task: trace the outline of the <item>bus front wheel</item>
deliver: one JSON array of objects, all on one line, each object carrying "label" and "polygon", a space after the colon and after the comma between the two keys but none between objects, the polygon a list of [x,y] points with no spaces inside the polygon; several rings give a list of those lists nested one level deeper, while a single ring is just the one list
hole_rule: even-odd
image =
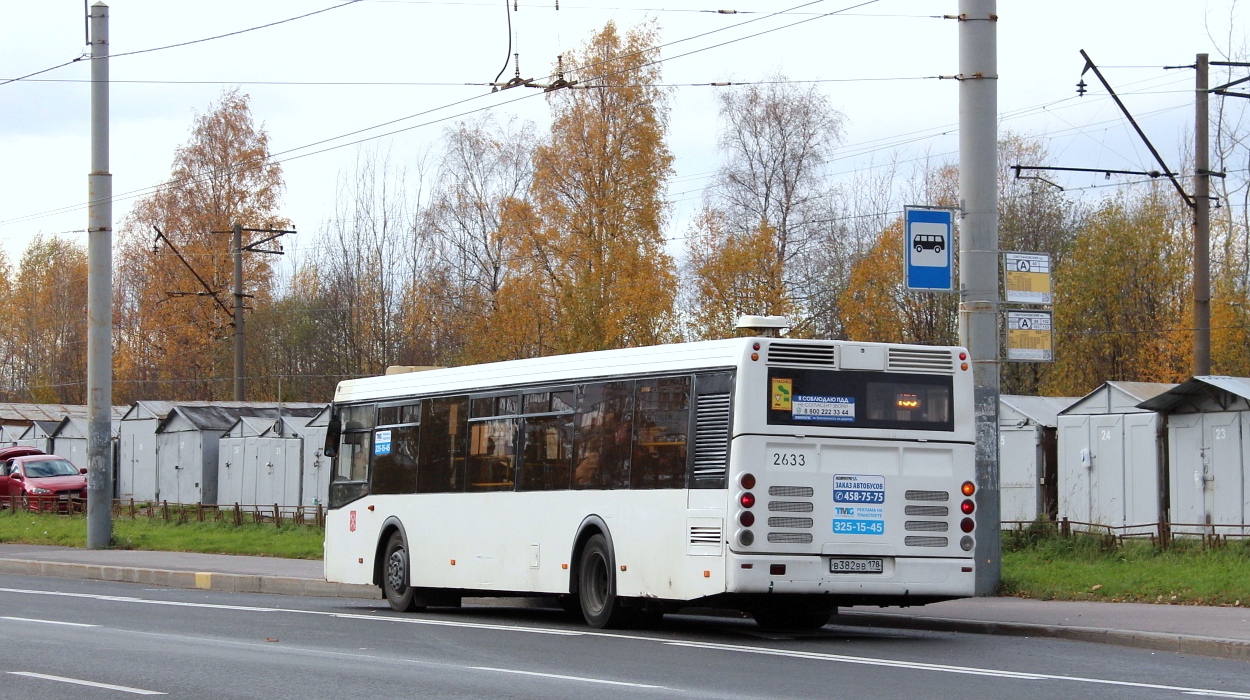
[{"label": "bus front wheel", "polygon": [[583,549],[578,569],[578,593],[582,614],[587,624],[594,628],[616,628],[625,626],[627,619],[627,612],[623,610],[616,594],[616,585],[610,550],[605,537],[599,533],[589,539]]},{"label": "bus front wheel", "polygon": [[393,610],[400,612],[416,612],[424,609],[424,606],[417,604],[416,591],[409,583],[410,558],[404,537],[399,531],[394,531],[387,542],[383,561],[382,582],[383,593]]}]

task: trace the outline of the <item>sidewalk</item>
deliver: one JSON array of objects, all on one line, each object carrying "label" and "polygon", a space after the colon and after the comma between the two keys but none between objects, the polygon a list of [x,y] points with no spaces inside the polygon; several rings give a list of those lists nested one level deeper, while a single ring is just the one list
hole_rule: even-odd
[{"label": "sidewalk", "polygon": [[[1250,607],[1233,608],[1117,603],[1042,601],[1012,598],[976,598],[939,603],[915,608],[843,608],[834,624],[1058,638],[1250,661]],[[47,546],[0,544],[0,574],[12,574],[105,580],[233,592],[380,599],[377,587],[325,582],[320,561],[192,553],[121,550],[93,550]]]}]

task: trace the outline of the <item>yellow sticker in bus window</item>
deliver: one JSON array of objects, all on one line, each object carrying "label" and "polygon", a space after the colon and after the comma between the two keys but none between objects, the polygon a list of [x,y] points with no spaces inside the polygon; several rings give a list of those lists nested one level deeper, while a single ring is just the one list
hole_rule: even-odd
[{"label": "yellow sticker in bus window", "polygon": [[771,381],[771,402],[770,406],[771,410],[781,410],[790,411],[792,408],[792,379],[774,378]]}]

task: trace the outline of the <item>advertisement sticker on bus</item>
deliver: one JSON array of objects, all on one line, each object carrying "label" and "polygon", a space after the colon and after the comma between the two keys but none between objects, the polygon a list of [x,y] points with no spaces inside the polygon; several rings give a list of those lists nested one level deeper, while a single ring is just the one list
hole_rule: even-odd
[{"label": "advertisement sticker on bus", "polygon": [[389,455],[391,451],[391,430],[381,430],[376,432],[374,442],[374,455],[379,456]]},{"label": "advertisement sticker on bus", "polygon": [[855,422],[855,397],[795,395],[793,399],[792,418],[796,420],[819,422]]},{"label": "advertisement sticker on bus", "polygon": [[879,475],[857,475],[835,474],[833,485],[833,499],[835,503],[862,504],[883,504],[885,500],[885,484],[884,477]]},{"label": "advertisement sticker on bus", "polygon": [[883,508],[875,506],[844,506],[840,505],[834,507],[835,518],[832,523],[832,529],[835,534],[866,535],[884,535],[885,525]]},{"label": "advertisement sticker on bus", "polygon": [[773,378],[771,381],[771,402],[770,406],[771,410],[782,410],[789,411],[792,407],[792,380],[788,378]]},{"label": "advertisement sticker on bus", "polygon": [[831,526],[835,534],[862,535],[883,535],[885,531],[884,505],[885,501],[885,481],[882,475],[835,474],[833,483],[834,519]]}]

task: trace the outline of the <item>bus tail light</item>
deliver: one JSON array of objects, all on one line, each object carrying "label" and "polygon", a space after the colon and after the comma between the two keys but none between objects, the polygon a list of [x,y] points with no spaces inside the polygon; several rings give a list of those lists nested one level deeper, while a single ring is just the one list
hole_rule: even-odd
[{"label": "bus tail light", "polygon": [[961,493],[966,497],[971,497],[975,493],[976,489],[975,484],[971,481],[965,481],[961,486]]},{"label": "bus tail light", "polygon": [[960,526],[961,530],[965,533],[971,533],[975,527],[975,523],[973,519],[966,517],[961,520]]},{"label": "bus tail light", "polygon": [[752,511],[744,511],[740,513],[739,520],[740,524],[745,527],[751,527],[755,521],[755,517]]},{"label": "bus tail light", "polygon": [[966,515],[971,515],[975,509],[975,505],[973,501],[968,498],[961,503],[960,508],[962,513]]},{"label": "bus tail light", "polygon": [[[970,536],[966,535],[961,538],[960,543],[961,548],[965,551],[971,551],[974,547],[974,539]],[[964,571],[969,572],[971,568],[965,568]]]},{"label": "bus tail light", "polygon": [[756,499],[752,492],[746,492],[741,495],[739,500],[742,507],[749,509],[755,505]]},{"label": "bus tail light", "polygon": [[748,547],[752,545],[754,541],[754,533],[750,530],[741,530],[738,535],[738,540],[739,544],[745,547]]},{"label": "bus tail light", "polygon": [[744,473],[740,478],[740,483],[743,488],[748,490],[754,488],[756,484],[756,479],[752,473]]}]

